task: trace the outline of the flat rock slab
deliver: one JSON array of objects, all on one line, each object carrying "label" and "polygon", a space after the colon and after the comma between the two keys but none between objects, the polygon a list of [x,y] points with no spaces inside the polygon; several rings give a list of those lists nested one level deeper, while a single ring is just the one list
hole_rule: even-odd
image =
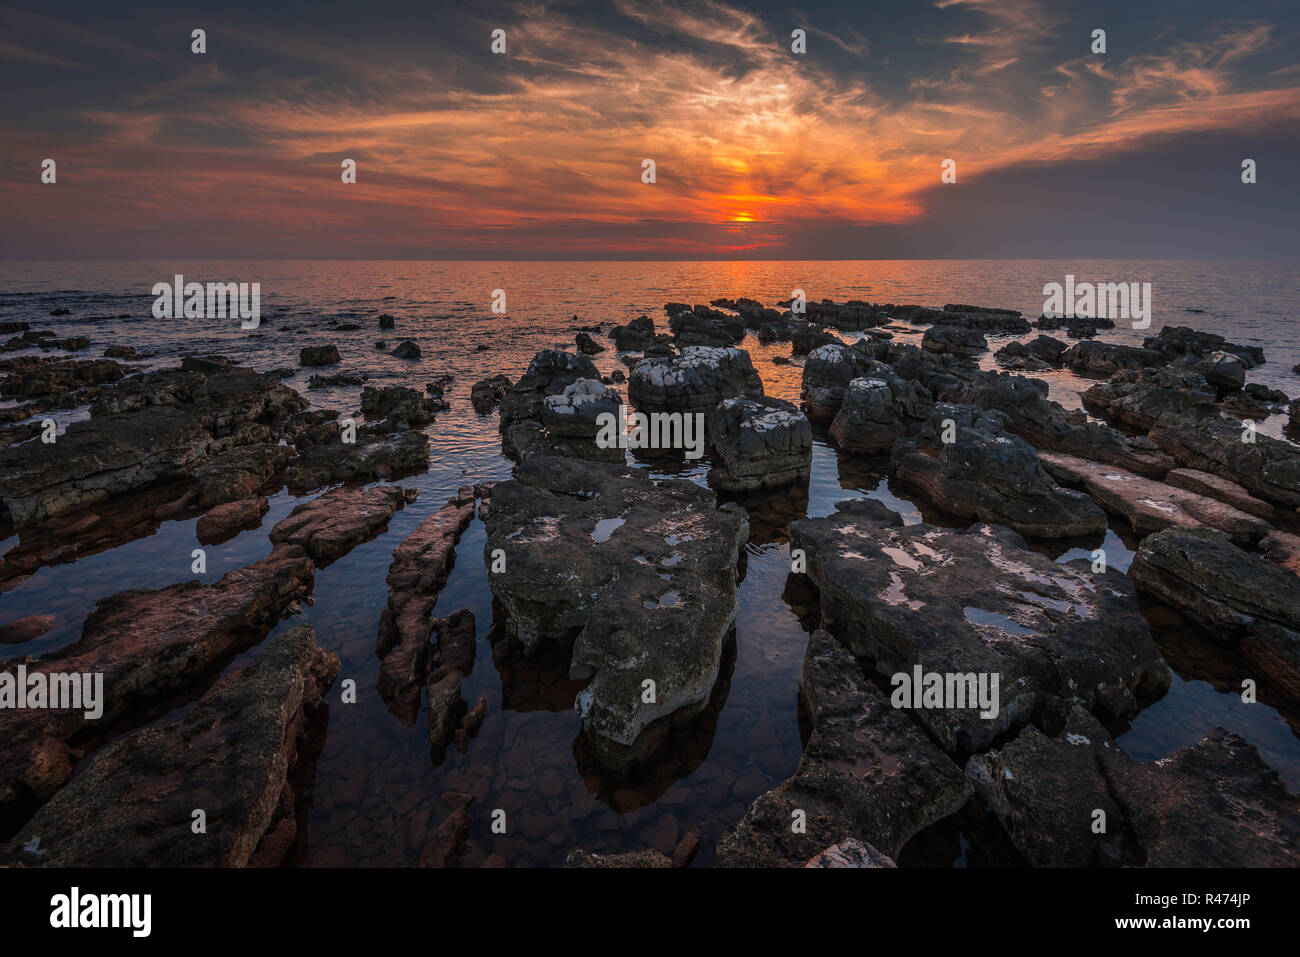
[{"label": "flat rock slab", "polygon": [[1074,701],[1105,718],[1136,714],[1139,698],[1159,696],[1169,687],[1169,672],[1153,641],[1128,577],[1113,570],[1094,574],[1088,561],[1057,563],[1027,549],[1020,535],[1000,526],[976,525],[964,532],[918,524],[904,527],[899,517],[874,499],[843,502],[832,516],[791,522],[791,548],[805,550],[809,575],[820,590],[823,621],[857,656],[872,661],[881,675],[912,674],[917,665],[926,673],[998,675],[998,715],[983,719],[980,707],[920,708],[915,713],[950,753],[985,750],[999,733],[1026,722],[1052,698]]},{"label": "flat rock slab", "polygon": [[[484,554],[493,593],[507,611],[511,629],[528,654],[544,643],[573,642],[572,677],[593,679],[578,697],[584,726],[596,746],[609,745],[612,752],[632,746],[646,726],[666,716],[702,709],[718,676],[722,651],[737,610],[737,565],[749,530],[744,510],[731,503],[716,509],[713,493],[685,480],[652,480],[644,470],[542,456],[525,460],[514,479],[493,487]],[[644,701],[645,681],[654,681],[654,702]]]},{"label": "flat rock slab", "polygon": [[384,437],[374,437],[358,434],[356,443],[334,441],[300,450],[299,457],[286,473],[286,481],[291,491],[299,492],[337,483],[383,479],[402,474],[427,470],[428,463],[428,435],[419,431],[407,431]]},{"label": "flat rock slab", "polygon": [[[78,776],[43,807],[10,844],[13,863],[61,867],[242,867],[254,862],[275,867],[281,860],[257,857],[258,846],[275,826],[278,849],[288,846],[281,825],[292,828],[294,796],[289,783],[290,772],[298,762],[308,716],[317,709],[339,670],[339,658],[320,649],[310,626],[301,625],[271,638],[253,665],[223,678],[178,722],[125,735],[95,753]],[[194,809],[205,811],[207,832],[197,836],[192,830]]]},{"label": "flat rock slab", "polygon": [[[812,732],[794,776],[756,799],[740,822],[721,838],[716,852],[720,867],[801,867],[833,845],[852,839],[864,842],[892,856],[918,831],[958,810],[972,793],[959,768],[903,710],[893,708],[888,698],[866,678],[855,658],[824,631],[812,634],[805,655],[800,680],[800,702],[812,725]],[[795,811],[806,813],[806,831],[794,833]]]},{"label": "flat rock slab", "polygon": [[274,544],[285,543],[301,545],[317,563],[325,564],[339,559],[357,545],[382,531],[394,514],[406,504],[408,491],[398,486],[380,486],[366,489],[346,488],[335,489],[297,507],[271,530],[270,539]]},{"label": "flat rock slab", "polygon": [[247,498],[215,506],[197,520],[195,528],[196,537],[200,544],[219,544],[233,537],[243,530],[258,527],[263,517],[269,509],[269,500],[264,496]]},{"label": "flat rock slab", "polygon": [[191,581],[156,590],[132,590],[101,600],[86,621],[80,641],[30,661],[5,663],[3,670],[14,674],[21,663],[28,673],[103,674],[103,715],[89,720],[83,710],[29,709],[0,709],[0,800],[0,822],[29,813],[66,782],[79,758],[112,731],[147,723],[170,707],[175,697],[186,693],[226,657],[257,642],[293,603],[311,593],[315,566],[300,546],[282,545],[260,562],[234,570],[210,586]]},{"label": "flat rock slab", "polygon": [[1191,469],[1178,468],[1170,471],[1165,477],[1165,483],[1221,501],[1237,509],[1267,521],[1274,517],[1274,509],[1270,504],[1253,496],[1243,487],[1220,476]]},{"label": "flat rock slab", "polygon": [[[973,757],[967,765],[967,775],[1021,853],[1035,866],[1294,867],[1300,860],[1300,797],[1287,792],[1250,743],[1217,727],[1197,744],[1151,764],[1130,759],[1090,715],[1075,708],[1059,733],[1051,737],[1030,726],[1001,749]],[[1098,810],[1105,814],[1105,832],[1095,832]]]},{"label": "flat rock slab", "polygon": [[1256,542],[1272,529],[1267,522],[1224,502],[1175,485],[1149,479],[1119,467],[1054,452],[1039,452],[1038,457],[1043,466],[1061,482],[1080,485],[1106,510],[1124,516],[1138,533],[1148,533],[1175,526],[1193,528],[1206,526],[1224,531],[1237,541],[1244,543]]}]

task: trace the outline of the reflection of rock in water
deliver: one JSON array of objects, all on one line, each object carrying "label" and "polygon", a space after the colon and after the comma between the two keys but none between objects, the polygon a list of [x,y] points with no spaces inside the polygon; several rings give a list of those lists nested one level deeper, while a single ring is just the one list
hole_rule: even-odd
[{"label": "reflection of rock in water", "polygon": [[694,711],[683,710],[659,719],[646,727],[631,747],[612,745],[606,740],[583,732],[574,740],[573,749],[575,762],[590,794],[620,814],[654,803],[675,782],[692,774],[710,753],[721,713],[729,694],[736,657],[735,631],[728,636],[722,655],[718,678],[707,700]]}]

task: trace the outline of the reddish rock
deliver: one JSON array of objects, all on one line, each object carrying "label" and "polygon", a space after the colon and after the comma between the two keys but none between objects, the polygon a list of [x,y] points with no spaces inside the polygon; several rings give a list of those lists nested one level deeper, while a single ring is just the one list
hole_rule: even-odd
[{"label": "reddish rock", "polygon": [[701,835],[698,828],[690,828],[681,838],[672,854],[672,863],[674,868],[684,868],[689,866],[698,853],[700,847]]},{"label": "reddish rock", "polygon": [[55,615],[29,615],[0,626],[0,644],[20,644],[35,639],[49,630],[55,619]]},{"label": "reddish rock", "polygon": [[269,537],[273,543],[300,544],[315,561],[324,564],[337,560],[358,544],[383,530],[396,511],[402,509],[406,502],[405,490],[397,486],[381,486],[367,489],[341,488],[326,493],[295,509],[272,529]]},{"label": "reddish rock", "polygon": [[474,795],[448,791],[442,797],[442,803],[450,808],[450,812],[439,825],[421,852],[419,866],[425,868],[447,868],[456,867],[464,850],[464,845],[471,823],[469,808],[474,799]]},{"label": "reddish rock", "polygon": [[197,539],[202,545],[219,544],[232,538],[243,530],[258,527],[269,508],[269,500],[264,496],[248,498],[216,506],[198,519],[195,529]]},{"label": "reddish rock", "polygon": [[[295,797],[289,780],[308,750],[303,748],[309,716],[316,711],[340,668],[337,657],[320,649],[310,626],[303,625],[273,637],[252,666],[226,676],[213,686],[179,722],[121,737],[92,756],[77,777],[50,800],[10,844],[13,861],[31,865],[69,867],[147,867],[279,865],[293,843]],[[194,809],[204,810],[206,833],[197,836],[192,829]]]},{"label": "reddish rock", "polygon": [[83,710],[0,710],[0,808],[0,833],[20,822],[67,781],[77,761],[114,732],[146,723],[165,713],[232,654],[258,642],[294,602],[310,594],[315,567],[300,547],[280,545],[266,559],[232,571],[210,586],[191,581],[156,590],[130,590],[100,601],[85,623],[80,641],[32,660],[9,662],[3,670],[14,672],[21,662],[29,673],[103,674],[103,714],[99,719],[87,719]]}]

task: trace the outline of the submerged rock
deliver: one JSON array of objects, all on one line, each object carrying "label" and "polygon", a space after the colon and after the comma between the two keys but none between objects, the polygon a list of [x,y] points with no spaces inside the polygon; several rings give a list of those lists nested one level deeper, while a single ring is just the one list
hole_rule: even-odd
[{"label": "submerged rock", "polygon": [[723,462],[709,471],[707,480],[712,487],[728,491],[744,491],[807,484],[811,470],[812,432],[808,420],[792,403],[770,398],[754,399],[738,397],[724,400],[710,415],[707,424],[708,440]]},{"label": "submerged rock", "polygon": [[[971,792],[959,768],[905,713],[892,707],[888,698],[867,679],[854,657],[828,634],[819,630],[811,636],[804,658],[799,684],[800,706],[812,729],[795,775],[754,801],[739,823],[718,841],[717,864],[727,867],[801,867],[830,846],[855,839],[895,856],[912,835],[961,808]],[[805,812],[807,829],[797,833],[792,826],[795,811]]]},{"label": "submerged rock", "polygon": [[579,848],[570,852],[564,864],[565,868],[586,869],[670,869],[674,867],[673,861],[661,852],[650,849],[614,854],[592,853]]},{"label": "submerged rock", "polygon": [[[301,625],[271,638],[253,665],[219,680],[180,721],[121,737],[91,756],[79,774],[28,822],[12,845],[11,863],[56,867],[205,867],[280,866],[296,832],[294,774],[302,760],[313,759],[306,742],[308,724],[338,672],[339,658],[320,649],[310,625]],[[203,809],[207,831],[198,837],[192,831],[195,809]]]},{"label": "submerged rock", "polygon": [[997,714],[982,718],[979,706],[917,709],[915,715],[951,753],[986,749],[998,734],[1024,723],[1050,700],[1075,701],[1104,719],[1135,715],[1140,699],[1156,697],[1168,689],[1170,677],[1141,614],[1129,579],[1117,571],[1093,573],[1087,560],[1059,564],[1027,548],[1015,531],[979,524],[964,532],[918,524],[906,526],[880,503],[869,499],[841,503],[832,516],[792,522],[791,547],[805,549],[808,574],[820,590],[823,621],[856,655],[872,662],[882,676],[910,675],[915,667],[940,674],[998,676]]},{"label": "submerged rock", "polygon": [[[617,764],[631,760],[648,741],[637,742],[648,726],[662,718],[686,719],[705,706],[718,675],[724,644],[733,626],[737,605],[737,566],[749,530],[744,511],[731,503],[715,510],[713,493],[685,480],[651,480],[643,470],[541,456],[523,461],[514,480],[494,485],[484,552],[492,591],[507,611],[509,628],[527,655],[544,645],[573,643],[571,676],[592,679],[577,701],[584,729],[603,760]],[[653,681],[653,700],[647,700],[645,681]]]},{"label": "submerged rock", "polygon": [[1007,526],[1022,534],[1043,538],[1065,538],[1101,533],[1107,526],[1106,514],[1087,495],[1059,487],[1037,461],[1035,449],[1024,440],[1006,431],[1007,416],[995,411],[980,411],[972,406],[939,403],[917,439],[901,439],[895,444],[892,459],[901,480],[919,489],[940,509],[963,518]]}]

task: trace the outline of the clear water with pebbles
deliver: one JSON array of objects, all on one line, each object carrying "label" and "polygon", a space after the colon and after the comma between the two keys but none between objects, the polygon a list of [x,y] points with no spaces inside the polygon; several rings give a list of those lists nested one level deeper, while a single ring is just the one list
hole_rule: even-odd
[{"label": "clear water with pebbles", "polygon": [[[704,834],[700,864],[711,863],[714,842],[757,795],[794,772],[801,749],[796,680],[816,604],[790,577],[785,524],[796,517],[827,515],[845,498],[876,496],[911,521],[952,524],[884,475],[883,462],[839,454],[818,430],[808,489],[744,499],[752,524],[730,676],[707,714],[676,742],[672,756],[633,783],[607,781],[583,754],[573,700],[583,683],[569,680],[564,654],[494,662],[493,606],[483,561],[484,526],[475,518],[458,546],[456,565],[434,611],[440,617],[465,607],[474,613],[479,641],[476,664],[462,691],[467,702],[487,697],[488,717],[464,753],[430,754],[422,718],[408,728],[389,713],[377,694],[374,643],[392,548],[463,484],[508,478],[512,464],[501,455],[496,415],[478,416],[467,401],[471,384],[498,372],[517,378],[540,348],[572,348],[576,328],[650,315],[663,326],[663,303],[746,295],[769,304],[802,287],[810,297],[940,305],[957,301],[1040,312],[1043,285],[1073,273],[1079,280],[1152,282],[1153,326],[1184,324],[1264,348],[1270,360],[1249,378],[1296,396],[1300,347],[1294,324],[1300,299],[1294,264],[1154,262],[983,261],[622,263],[219,262],[0,263],[0,319],[91,338],[91,357],[113,344],[133,345],[148,357],[142,368],[172,366],[181,354],[220,352],[258,369],[295,368],[287,382],[319,406],[357,412],[361,388],[307,389],[311,372],[365,374],[368,384],[422,386],[443,373],[456,376],[446,392],[452,406],[430,428],[429,471],[400,481],[422,493],[381,534],[317,573],[313,604],[278,628],[308,620],[360,691],[360,704],[342,705],[333,693],[306,831],[305,865],[410,865],[444,812],[436,797],[450,789],[478,794],[464,865],[499,854],[512,866],[558,865],[573,846],[608,852],[654,847],[667,852],[691,826]],[[1171,691],[1114,734],[1132,756],[1151,761],[1193,743],[1216,724],[1245,735],[1292,789],[1300,788],[1300,716],[1279,711],[1265,687],[1260,704],[1244,705],[1237,694],[1244,664],[1164,608],[1146,608],[1174,677]],[[163,522],[153,534],[71,563],[44,567],[0,598],[0,620],[52,613],[54,628],[34,641],[5,648],[6,656],[42,652],[73,642],[97,600],[127,588],[159,588],[196,577],[207,582],[269,553],[268,530],[302,501],[281,490],[260,527],[207,550],[207,574],[190,574],[195,520]],[[156,320],[149,289],[177,273],[192,281],[261,282],[262,327],[246,333],[232,320]],[[945,866],[995,862],[995,848],[982,853],[978,807],[917,837],[901,857],[908,863]],[[789,354],[789,344],[759,345],[751,333],[746,342],[769,394],[797,401],[801,367],[772,362]],[[653,472],[703,480],[710,462],[628,454]],[[343,362],[322,371],[297,368],[301,347],[337,344]],[[1053,397],[1073,408],[1087,383],[1067,371],[1047,374]],[[1111,564],[1125,569],[1134,541],[1119,522],[1104,537]],[[1100,542],[1033,546],[1062,561],[1085,555]],[[422,360],[399,360],[374,346],[419,343]],[[604,373],[624,368],[608,340],[594,336],[610,350],[593,358]],[[1138,344],[1145,333],[1121,326],[1102,339]],[[491,834],[490,811],[505,809],[510,833]],[[490,313],[492,290],[506,290],[508,316]],[[253,647],[226,665],[241,668],[257,655]],[[377,315],[394,314],[396,329],[379,330]],[[61,424],[86,415],[82,409],[56,413]],[[1275,416],[1261,427],[1276,436],[1284,419]],[[0,556],[18,543],[16,536],[0,544]]]}]

